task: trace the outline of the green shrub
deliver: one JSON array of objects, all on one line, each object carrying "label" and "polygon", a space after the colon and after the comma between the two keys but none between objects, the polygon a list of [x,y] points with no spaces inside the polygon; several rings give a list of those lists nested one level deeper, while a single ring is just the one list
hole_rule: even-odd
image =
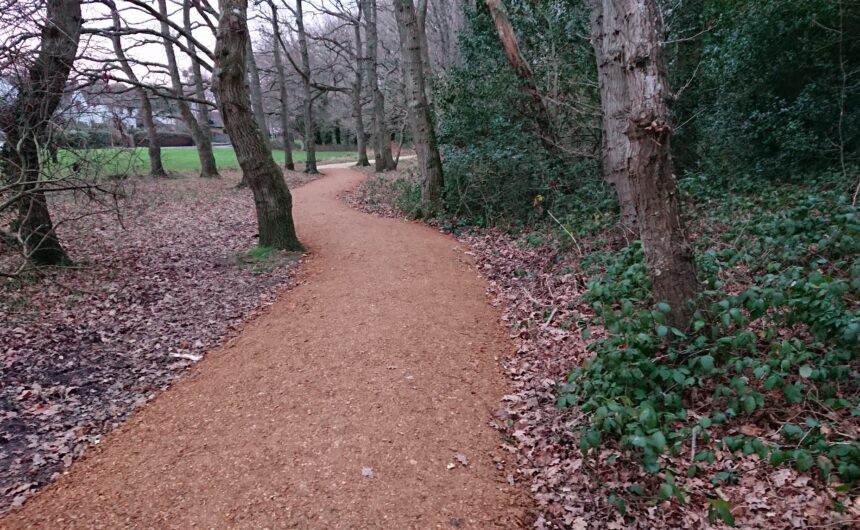
[{"label": "green shrub", "polygon": [[670,69],[676,89],[685,91],[674,107],[676,123],[680,125],[676,145],[683,161],[693,158],[692,165],[713,174],[725,173],[741,177],[763,177],[782,180],[840,166],[840,144],[849,163],[857,163],[860,152],[860,86],[857,82],[860,65],[860,3],[829,0],[701,0],[668,7],[670,41],[679,42],[670,47]]},{"label": "green shrub", "polygon": [[529,101],[501,49],[493,22],[485,6],[479,2],[476,11],[467,13],[467,28],[460,36],[461,65],[451,69],[436,91],[439,116],[439,141],[445,169],[445,207],[447,212],[478,225],[529,223],[540,219],[561,195],[576,193],[585,181],[594,178],[598,171],[594,155],[599,135],[599,122],[593,114],[582,115],[580,108],[595,105],[596,86],[578,81],[592,76],[594,67],[588,43],[577,37],[577,32],[587,32],[587,14],[582,5],[559,2],[514,2],[507,6],[523,52],[528,57],[535,74],[536,82],[543,85],[553,79],[555,84],[540,89],[556,91],[560,99],[554,108],[554,126],[566,147],[588,156],[566,156],[561,160],[547,153],[541,143]]},{"label": "green shrub", "polygon": [[[666,314],[672,310],[665,304],[653,304],[641,246],[637,243],[616,253],[594,254],[585,263],[593,273],[586,299],[610,335],[591,344],[593,359],[573,371],[559,397],[559,406],[577,405],[591,415],[591,423],[581,429],[582,449],[600,446],[606,438],[618,439],[622,447],[638,452],[647,470],[661,470],[660,455],[677,452],[696,434],[705,444],[695,458],[699,461],[713,461],[711,434],[726,422],[738,422],[765,409],[785,422],[780,431],[784,440],[775,444],[754,436],[723,436],[717,443],[729,450],[757,454],[775,464],[790,463],[803,472],[815,465],[824,479],[835,473],[845,483],[860,479],[860,443],[839,429],[839,423],[860,416],[860,303],[860,212],[841,191],[816,192],[809,188],[762,188],[753,196],[728,192],[720,202],[714,199],[718,185],[710,184],[712,198],[701,203],[697,210],[706,233],[698,240],[700,268],[706,286],[690,329],[682,331],[666,325]],[[695,193],[696,182],[684,186]]]}]

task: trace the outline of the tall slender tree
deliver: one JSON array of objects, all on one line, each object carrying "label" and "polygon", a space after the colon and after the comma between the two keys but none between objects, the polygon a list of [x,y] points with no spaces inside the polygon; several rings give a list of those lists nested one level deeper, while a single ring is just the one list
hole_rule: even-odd
[{"label": "tall slender tree", "polygon": [[290,126],[290,116],[287,81],[282,53],[286,53],[280,29],[280,23],[278,15],[278,9],[273,0],[269,0],[269,5],[272,13],[271,18],[273,41],[272,43],[274,64],[276,71],[280,102],[280,115],[282,134],[282,138],[285,156],[285,168],[289,170],[295,170],[292,148],[292,140]]},{"label": "tall slender tree", "polygon": [[354,56],[355,72],[351,94],[356,138],[358,159],[357,166],[370,166],[367,153],[366,138],[362,103],[363,79],[363,47],[361,31],[361,19],[363,12],[361,3],[359,3],[357,16],[350,21],[353,27],[354,45]]},{"label": "tall slender tree", "polygon": [[176,102],[183,120],[188,128],[197,149],[201,165],[200,177],[210,178],[219,176],[210,139],[204,133],[188,102],[184,98],[184,90],[174,50],[173,39],[170,26],[166,0],[158,0],[158,9],[160,28],[167,64],[167,68]]},{"label": "tall slender tree", "polygon": [[200,61],[197,55],[197,50],[193,36],[193,29],[191,21],[191,9],[192,5],[197,0],[184,0],[183,5],[183,27],[185,31],[186,43],[191,66],[191,72],[195,88],[194,93],[195,97],[199,100],[196,104],[196,113],[201,133],[204,138],[204,142],[209,145],[211,150],[212,136],[210,122],[209,107],[204,101],[206,100],[205,91],[205,86]]},{"label": "tall slender tree", "polygon": [[273,159],[271,150],[253,116],[245,72],[248,35],[247,16],[247,0],[219,0],[220,12],[216,39],[215,64],[213,75],[213,85],[224,121],[236,152],[239,163],[254,197],[258,224],[260,245],[279,249],[296,250],[303,249],[296,234],[292,213],[292,198],[281,171]]},{"label": "tall slender tree", "polygon": [[261,79],[255,56],[251,39],[248,39],[246,56],[248,76],[248,83],[254,116],[262,132],[267,143],[271,146],[263,98]]},{"label": "tall slender tree", "polygon": [[162,163],[160,142],[154,118],[152,103],[149,95],[131,66],[122,46],[121,39],[118,33],[121,29],[121,20],[115,2],[109,2],[115,32],[111,37],[112,45],[117,59],[124,74],[133,84],[141,106],[140,112],[147,136],[147,148],[150,165],[150,175],[154,177],[163,177],[167,174]]},{"label": "tall slender tree", "polygon": [[432,111],[433,108],[432,84],[430,80],[432,70],[429,52],[429,44],[427,36],[426,27],[427,16],[429,4],[429,0],[418,0],[415,5],[416,21],[416,29],[417,35],[420,45],[422,63],[422,67],[426,77],[424,85],[426,99]]},{"label": "tall slender tree", "polygon": [[296,0],[295,14],[301,60],[301,72],[303,92],[304,125],[305,133],[306,167],[304,172],[312,174],[318,173],[315,145],[315,138],[314,99],[312,93],[312,74],[303,14],[303,0]]},{"label": "tall slender tree", "polygon": [[373,103],[372,122],[375,159],[375,168],[377,172],[392,170],[396,167],[393,158],[386,125],[384,96],[379,85],[378,26],[377,22],[378,16],[377,0],[360,0],[363,5],[365,25],[365,52],[364,56],[366,76]]},{"label": "tall slender tree", "polygon": [[55,231],[44,190],[40,184],[43,169],[40,151],[46,145],[51,120],[61,100],[69,74],[77,54],[82,24],[81,2],[77,0],[47,0],[45,22],[42,26],[40,47],[35,60],[29,68],[28,74],[17,87],[15,100],[10,114],[3,117],[2,128],[7,138],[2,153],[2,165],[6,181],[13,183],[19,196],[18,203],[19,236],[29,259],[39,265],[69,265],[70,260]]}]

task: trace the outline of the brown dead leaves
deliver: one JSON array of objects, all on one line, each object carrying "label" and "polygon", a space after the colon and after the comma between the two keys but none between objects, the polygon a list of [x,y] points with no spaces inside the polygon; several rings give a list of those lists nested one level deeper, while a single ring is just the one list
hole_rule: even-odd
[{"label": "brown dead leaves", "polygon": [[[234,189],[236,174],[225,180],[180,179],[172,180],[132,179],[126,186],[127,197],[118,205],[123,214],[122,225],[108,213],[60,224],[60,235],[79,267],[51,272],[45,279],[11,288],[0,301],[0,511],[23,502],[25,497],[63,471],[94,442],[182,374],[185,369],[234,332],[258,308],[271,302],[276,291],[287,286],[295,259],[284,256],[254,265],[241,264],[235,256],[255,246],[256,224],[250,191]],[[57,219],[74,219],[90,205],[67,196],[54,204]]]}]

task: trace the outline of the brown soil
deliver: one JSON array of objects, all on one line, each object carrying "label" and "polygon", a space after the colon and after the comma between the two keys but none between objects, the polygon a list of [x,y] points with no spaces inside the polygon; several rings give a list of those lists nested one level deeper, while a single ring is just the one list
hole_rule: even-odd
[{"label": "brown soil", "polygon": [[339,201],[338,195],[361,181],[363,175],[348,169],[332,169],[329,176],[294,191],[297,227],[312,256],[297,285],[229,345],[210,353],[185,378],[145,407],[48,488],[0,521],[0,527],[173,528],[517,528],[527,523],[522,494],[505,480],[498,436],[488,425],[489,411],[505,391],[505,381],[496,362],[513,348],[484,295],[485,285],[454,240],[423,225],[375,217],[354,211]]}]

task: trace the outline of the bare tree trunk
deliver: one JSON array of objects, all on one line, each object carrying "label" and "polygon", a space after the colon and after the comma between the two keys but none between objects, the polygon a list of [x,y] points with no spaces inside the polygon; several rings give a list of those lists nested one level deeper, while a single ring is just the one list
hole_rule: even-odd
[{"label": "bare tree trunk", "polygon": [[255,118],[263,134],[267,144],[271,147],[271,143],[269,137],[269,133],[264,106],[261,83],[259,72],[254,55],[253,47],[250,38],[247,41],[247,49],[246,56],[248,76],[248,81],[252,106]]},{"label": "bare tree trunk", "polygon": [[507,58],[515,73],[522,83],[522,90],[529,102],[529,114],[534,117],[541,143],[549,154],[556,156],[560,155],[558,138],[551,118],[543,98],[535,82],[532,70],[520,51],[516,37],[504,6],[500,0],[484,0],[493,19],[500,42]]},{"label": "bare tree trunk", "polygon": [[292,198],[281,171],[276,163],[259,127],[252,115],[245,71],[248,35],[247,18],[247,0],[219,0],[220,10],[215,53],[215,68],[213,74],[213,85],[226,126],[237,154],[237,158],[254,196],[259,230],[259,242],[261,246],[290,250],[303,250],[296,234],[292,214]]},{"label": "bare tree trunk", "polygon": [[441,202],[443,183],[443,176],[441,160],[437,146],[431,111],[427,101],[425,87],[426,82],[415,8],[412,0],[395,0],[394,5],[401,43],[401,51],[408,81],[409,93],[408,106],[412,108],[412,130],[418,161],[419,170],[422,181],[422,199],[431,210],[438,208]]},{"label": "bare tree trunk", "polygon": [[375,171],[380,172],[395,169],[386,127],[384,104],[384,97],[379,86],[378,61],[377,0],[361,0],[364,6],[365,20],[366,50],[365,56],[366,74],[373,99],[373,111],[372,116],[373,138],[375,158]]},{"label": "bare tree trunk", "polygon": [[[154,119],[152,105],[146,90],[141,86],[139,80],[130,65],[121,44],[120,36],[115,34],[111,38],[115,54],[122,70],[129,80],[136,85],[135,91],[140,101],[142,118],[147,135],[148,145],[148,154],[150,162],[150,175],[154,177],[166,177],[166,172],[162,164],[160,144]],[[119,31],[121,27],[119,14],[113,2],[110,6],[115,31]]]},{"label": "bare tree trunk", "polygon": [[[198,100],[205,101],[205,89],[200,61],[196,57],[196,47],[194,43],[190,14],[191,4],[197,0],[185,0],[183,6],[183,14],[184,28],[187,33],[186,37],[187,47],[190,52],[191,68],[193,78],[195,86],[195,95]],[[209,111],[208,105],[198,101],[196,105],[197,115],[197,119],[206,143],[211,146],[212,140]]]},{"label": "bare tree trunk", "polygon": [[624,73],[623,52],[625,44],[620,29],[623,22],[620,18],[621,14],[614,1],[602,0],[591,0],[592,43],[596,57],[601,104],[602,134],[601,162],[604,180],[615,190],[620,209],[620,225],[627,236],[636,236],[636,209],[627,173],[629,141],[626,134],[630,112],[630,101]]},{"label": "bare tree trunk", "polygon": [[315,150],[315,126],[313,112],[313,100],[311,88],[311,69],[306,35],[304,25],[302,7],[302,0],[296,0],[296,21],[303,72],[302,76],[303,80],[305,145],[306,153],[306,164],[305,173],[314,174],[318,173]]},{"label": "bare tree trunk", "polygon": [[200,176],[205,178],[220,177],[212,149],[211,142],[203,132],[187,101],[181,98],[185,96],[171,38],[170,26],[167,22],[168,14],[166,0],[158,0],[158,5],[160,16],[160,29],[167,59],[168,70],[174,94],[177,98],[176,102],[183,120],[186,124],[197,148],[201,166]]},{"label": "bare tree trunk", "polygon": [[45,23],[41,32],[41,46],[37,56],[22,84],[18,88],[13,113],[2,124],[6,139],[3,155],[7,181],[18,185],[17,189],[21,196],[18,202],[19,236],[29,260],[39,265],[63,265],[72,263],[56,234],[43,188],[39,184],[42,174],[40,148],[47,144],[47,133],[51,119],[61,100],[67,80],[76,56],[82,26],[81,2],[69,0],[47,0]]},{"label": "bare tree trunk", "polygon": [[363,47],[362,43],[360,17],[361,15],[361,9],[359,6],[359,18],[355,20],[354,27],[355,56],[356,62],[355,75],[352,92],[353,116],[354,114],[358,157],[357,166],[370,166],[367,154],[366,138],[361,97],[362,98],[363,77],[362,72],[363,67],[362,60]]},{"label": "bare tree trunk", "polygon": [[290,132],[290,122],[289,105],[287,83],[283,59],[281,52],[282,40],[278,18],[277,9],[273,1],[269,2],[272,12],[273,50],[274,56],[274,60],[278,82],[281,107],[280,115],[284,150],[285,156],[285,168],[289,170],[295,170],[292,149],[292,140]]},{"label": "bare tree trunk", "polygon": [[656,0],[608,0],[604,3],[618,2],[620,26],[612,27],[613,31],[619,30],[623,40],[624,75],[631,104],[626,132],[629,140],[628,157],[628,175],[635,202],[639,229],[655,300],[668,302],[672,310],[669,321],[675,327],[684,329],[688,326],[693,310],[692,302],[698,290],[694,257],[682,218],[678,190],[674,179],[670,147],[671,130],[667,100],[670,92],[665,62],[659,42],[660,20]]}]

